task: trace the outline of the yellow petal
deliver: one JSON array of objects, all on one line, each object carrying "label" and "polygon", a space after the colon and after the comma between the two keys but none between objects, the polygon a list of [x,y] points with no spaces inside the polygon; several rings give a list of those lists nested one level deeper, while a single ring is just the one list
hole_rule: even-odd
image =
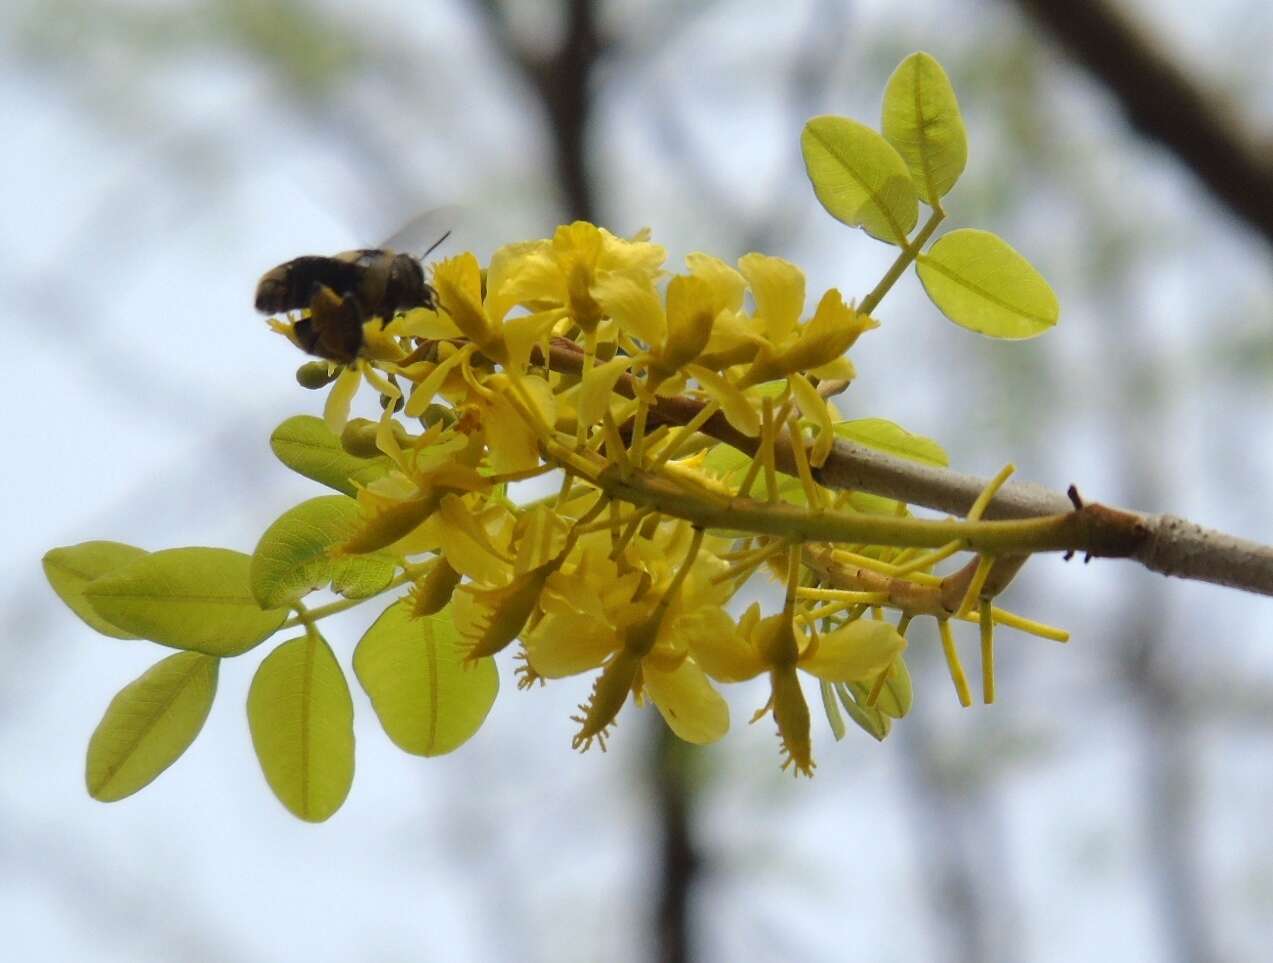
[{"label": "yellow petal", "polygon": [[365,491],[360,494],[359,500],[364,509],[364,517],[352,538],[331,550],[334,556],[370,553],[388,547],[408,535],[427,520],[438,509],[439,493],[431,492],[403,501],[381,499]]},{"label": "yellow petal", "polygon": [[811,642],[798,662],[800,668],[828,682],[858,682],[873,681],[906,648],[906,640],[888,622],[863,618],[852,622]]},{"label": "yellow petal", "polygon": [[648,229],[642,231],[630,239],[619,237],[604,229],[600,229],[601,245],[596,261],[596,269],[599,274],[614,272],[626,273],[634,277],[654,280],[661,272],[661,267],[666,259],[666,251],[662,246],[648,241]]},{"label": "yellow petal", "polygon": [[527,278],[533,275],[543,260],[543,254],[547,246],[544,241],[528,241],[505,245],[496,250],[490,259],[486,279],[486,298],[484,304],[487,316],[498,322],[502,321],[513,306],[524,301],[542,298],[545,292],[540,290],[531,295],[525,290]]},{"label": "yellow petal", "polygon": [[846,380],[851,381],[856,378],[856,370],[852,362],[846,357],[839,357],[828,363],[809,369],[807,373],[821,380]]},{"label": "yellow petal", "polygon": [[615,650],[617,643],[615,633],[604,620],[581,614],[552,614],[543,618],[525,638],[525,646],[529,664],[538,674],[548,678],[559,678],[577,674],[598,667]]},{"label": "yellow petal", "polygon": [[837,290],[831,288],[824,295],[813,318],[800,332],[798,339],[782,351],[780,363],[786,373],[810,370],[829,363],[840,357],[854,344],[861,333],[875,326],[875,322],[861,315],[845,304]]},{"label": "yellow petal", "polygon": [[740,682],[754,677],[762,671],[764,666],[754,648],[740,635],[733,622],[722,609],[710,607],[703,607],[675,618],[671,631],[677,637],[686,641],[695,660],[709,675],[722,682]]},{"label": "yellow petal", "polygon": [[796,400],[804,417],[814,422],[817,427],[817,434],[809,454],[809,461],[815,467],[820,467],[826,460],[833,446],[835,436],[830,412],[826,402],[802,374],[791,374],[788,380]]},{"label": "yellow petal", "polygon": [[662,304],[651,282],[643,278],[634,278],[626,274],[611,273],[597,279],[592,285],[591,292],[604,311],[618,323],[620,327],[649,346],[661,344],[666,339],[667,325]]},{"label": "yellow petal", "polygon": [[511,559],[491,542],[490,536],[459,496],[449,495],[442,499],[437,521],[443,529],[442,550],[449,564],[458,571],[476,581],[489,585],[497,585],[507,580],[511,572]]},{"label": "yellow petal", "polygon": [[461,333],[449,316],[442,312],[423,308],[414,308],[407,311],[390,325],[389,331],[396,335],[432,339],[442,339],[460,337]]},{"label": "yellow petal", "polygon": [[782,341],[794,330],[804,309],[805,293],[805,276],[795,265],[783,259],[751,252],[739,259],[739,270],[747,278],[756,306],[756,314],[764,323],[763,333],[773,344]]},{"label": "yellow petal", "polygon": [[699,383],[705,393],[720,405],[722,413],[733,427],[750,437],[755,437],[760,434],[761,422],[754,406],[741,389],[737,388],[722,375],[694,364],[689,371]]},{"label": "yellow petal", "polygon": [[328,394],[324,409],[324,422],[332,433],[339,436],[348,420],[351,403],[361,383],[361,374],[356,364],[345,368],[336,380]]},{"label": "yellow petal", "polygon": [[579,255],[591,265],[595,263],[603,244],[602,230],[590,222],[578,220],[568,225],[560,225],[556,228],[552,241],[553,250],[560,255],[573,253]]},{"label": "yellow petal", "polygon": [[644,665],[644,688],[673,732],[684,741],[696,744],[706,744],[716,741],[728,731],[729,723],[728,705],[718,692],[712,687],[703,671],[692,662],[685,660],[675,671],[665,672],[655,669],[647,659]]},{"label": "yellow petal", "polygon": [[516,541],[515,570],[520,573],[536,567],[558,556],[563,548],[567,527],[566,521],[557,513],[544,504],[538,504],[524,511],[516,518],[513,535]]},{"label": "yellow petal", "polygon": [[[562,307],[567,301],[566,280],[548,242],[538,242],[531,251],[523,254],[515,263],[515,268],[502,281],[498,294],[500,307],[506,302]],[[488,273],[488,286],[490,282],[490,273]],[[494,295],[488,292],[488,299]]]},{"label": "yellow petal", "polygon": [[419,418],[441,389],[445,380],[450,373],[465,362],[475,349],[474,345],[465,345],[437,364],[433,369],[413,390],[404,410],[406,417]]},{"label": "yellow petal", "polygon": [[694,360],[707,344],[717,312],[711,285],[701,278],[682,275],[672,279],[667,288],[667,340],[658,352],[660,366],[665,376],[672,374],[683,365]]},{"label": "yellow petal", "polygon": [[559,307],[535,313],[518,315],[505,321],[502,330],[508,353],[507,367],[516,370],[523,370],[528,364],[532,349],[541,342],[557,322],[565,316]]},{"label": "yellow petal", "polygon": [[742,307],[746,284],[745,278],[731,266],[719,259],[703,253],[695,252],[687,255],[686,261],[690,274],[702,278],[708,282],[714,292],[714,299],[721,308],[735,313]]},{"label": "yellow petal", "polygon": [[508,398],[503,395],[497,395],[490,406],[484,410],[482,422],[488,447],[490,468],[497,473],[512,473],[529,470],[538,466],[540,462],[538,435]]},{"label": "yellow petal", "polygon": [[578,398],[578,416],[585,425],[595,425],[600,423],[609,405],[615,385],[627,370],[633,359],[625,355],[621,355],[603,364],[595,366],[583,378]]},{"label": "yellow petal", "polygon": [[505,361],[507,353],[500,328],[487,317],[481,296],[480,268],[476,259],[471,253],[466,253],[438,263],[435,267],[433,285],[437,291],[439,303],[461,331],[475,343],[484,354],[499,362]]}]

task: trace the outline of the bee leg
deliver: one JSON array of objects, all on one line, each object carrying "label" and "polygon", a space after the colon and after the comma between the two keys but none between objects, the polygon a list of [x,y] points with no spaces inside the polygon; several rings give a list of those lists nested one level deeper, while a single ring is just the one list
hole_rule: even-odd
[{"label": "bee leg", "polygon": [[350,292],[339,294],[325,285],[316,282],[311,291],[309,324],[304,334],[298,330],[309,353],[341,363],[350,363],[357,357],[363,342],[363,313],[357,298]]}]

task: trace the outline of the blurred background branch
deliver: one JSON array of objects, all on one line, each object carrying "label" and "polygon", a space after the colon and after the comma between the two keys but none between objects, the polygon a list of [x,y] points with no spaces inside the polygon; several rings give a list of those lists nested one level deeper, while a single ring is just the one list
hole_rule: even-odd
[{"label": "blurred background branch", "polygon": [[1242,115],[1241,105],[1225,101],[1178,62],[1151,28],[1126,11],[1126,5],[1105,0],[1016,0],[1019,6],[1046,29],[1069,56],[1088,70],[1119,104],[1129,123],[1141,133],[1168,148],[1234,216],[1262,235],[1266,243],[1273,243],[1273,161],[1270,136],[1257,137]]}]

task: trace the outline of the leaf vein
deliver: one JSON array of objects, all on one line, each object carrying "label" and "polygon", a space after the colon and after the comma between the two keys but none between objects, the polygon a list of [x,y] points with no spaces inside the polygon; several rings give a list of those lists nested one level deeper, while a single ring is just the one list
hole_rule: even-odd
[{"label": "leaf vein", "polygon": [[815,129],[810,129],[810,133],[841,165],[844,169],[867,195],[870,203],[882,214],[899,244],[904,244],[906,240],[906,232],[902,230],[892,211],[881,199],[882,195],[870,186],[850,163],[850,159],[836,149],[835,145]]},{"label": "leaf vein", "polygon": [[981,297],[992,304],[1011,312],[1022,318],[1050,326],[1055,322],[1043,316],[1034,314],[996,295],[933,258],[921,256],[920,261],[926,266],[931,268],[967,290]]}]

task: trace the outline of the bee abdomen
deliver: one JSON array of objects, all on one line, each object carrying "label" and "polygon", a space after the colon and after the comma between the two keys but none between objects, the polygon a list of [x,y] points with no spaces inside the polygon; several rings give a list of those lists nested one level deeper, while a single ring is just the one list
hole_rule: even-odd
[{"label": "bee abdomen", "polygon": [[255,308],[262,313],[280,313],[307,308],[315,284],[321,284],[341,293],[350,291],[356,286],[359,269],[354,265],[328,257],[314,256],[303,256],[273,268],[260,279],[255,294]]}]

